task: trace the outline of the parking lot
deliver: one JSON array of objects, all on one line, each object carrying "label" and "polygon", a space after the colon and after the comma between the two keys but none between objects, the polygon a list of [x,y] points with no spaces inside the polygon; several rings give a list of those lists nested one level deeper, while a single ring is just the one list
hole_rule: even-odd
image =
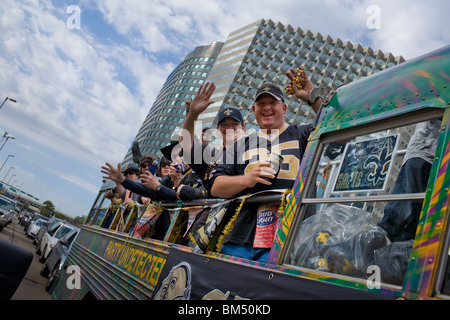
[{"label": "parking lot", "polygon": [[13,243],[33,253],[33,261],[29,268],[27,273],[13,296],[11,300],[51,300],[50,294],[46,292],[45,287],[48,279],[40,275],[40,271],[43,264],[39,262],[39,256],[35,254],[36,247],[33,243],[33,240],[25,235],[24,227],[18,224],[17,216],[11,223],[0,232],[0,239]]}]

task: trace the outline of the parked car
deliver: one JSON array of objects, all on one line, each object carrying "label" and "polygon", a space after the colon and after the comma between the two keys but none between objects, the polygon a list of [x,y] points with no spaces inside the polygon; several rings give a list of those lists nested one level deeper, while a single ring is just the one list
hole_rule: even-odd
[{"label": "parked car", "polygon": [[40,229],[33,242],[35,244],[37,244],[37,248],[36,253],[39,254],[40,254],[40,243],[47,230],[49,230],[56,227],[59,223],[63,222],[62,220],[54,217],[48,220],[48,222],[43,224]]},{"label": "parked car", "polygon": [[50,229],[46,232],[41,241],[40,246],[41,256],[38,262],[44,262],[48,255],[51,250],[62,237],[72,230],[76,228],[76,227],[67,223],[62,222],[55,228],[51,230]]},{"label": "parked car", "polygon": [[38,220],[32,222],[26,232],[27,237],[34,238],[37,234],[40,228],[47,220],[42,219],[38,219]]},{"label": "parked car", "polygon": [[28,235],[30,229],[32,225],[33,224],[37,222],[35,221],[41,220],[39,219],[44,220],[44,222],[48,221],[49,219],[49,218],[40,214],[36,213],[34,213],[32,218],[29,222],[28,227],[25,228],[25,234]]},{"label": "parked car", "polygon": [[80,230],[79,228],[75,228],[62,237],[52,249],[50,252],[41,269],[40,274],[45,277],[49,277],[46,287],[46,289],[48,292],[57,278],[58,280],[60,271],[65,261],[74,241],[78,235]]},{"label": "parked car", "polygon": [[13,219],[15,214],[18,213],[16,207],[16,202],[6,197],[0,196],[0,231],[2,231],[4,227],[11,223]]}]

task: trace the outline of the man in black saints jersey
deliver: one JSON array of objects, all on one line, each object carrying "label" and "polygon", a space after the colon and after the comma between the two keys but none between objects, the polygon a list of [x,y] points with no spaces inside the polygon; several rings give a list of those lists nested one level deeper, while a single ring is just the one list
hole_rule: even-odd
[{"label": "man in black saints jersey", "polygon": [[[253,134],[237,141],[234,146],[228,149],[224,162],[216,165],[210,172],[208,179],[204,182],[213,197],[230,198],[263,190],[291,188],[297,176],[309,136],[312,130],[312,125],[287,125],[283,119],[287,109],[282,92],[279,87],[273,84],[263,84],[257,91],[252,109],[260,130]],[[253,247],[256,225],[256,210],[242,210],[237,219],[231,231],[226,237],[221,252],[239,257],[266,262],[270,249]],[[295,96],[309,104],[317,114],[322,102],[322,98],[316,96],[316,90],[313,84],[306,77],[306,84],[302,89],[298,89],[294,79],[295,71],[292,69],[286,74],[291,81]],[[275,153],[283,156],[283,161],[276,179],[274,178],[276,173],[272,165],[267,161],[267,153]]]}]

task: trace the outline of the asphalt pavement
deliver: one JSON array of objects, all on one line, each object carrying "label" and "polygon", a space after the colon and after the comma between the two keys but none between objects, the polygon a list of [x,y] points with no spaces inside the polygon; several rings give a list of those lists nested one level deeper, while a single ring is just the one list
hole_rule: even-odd
[{"label": "asphalt pavement", "polygon": [[40,271],[43,264],[39,262],[39,256],[35,253],[36,247],[33,243],[33,239],[27,237],[24,230],[24,227],[18,224],[18,220],[16,217],[13,222],[3,229],[0,233],[0,239],[2,239],[15,244],[33,253],[33,260],[24,278],[11,299],[12,300],[51,300],[50,294],[44,290],[48,279],[40,275]]}]

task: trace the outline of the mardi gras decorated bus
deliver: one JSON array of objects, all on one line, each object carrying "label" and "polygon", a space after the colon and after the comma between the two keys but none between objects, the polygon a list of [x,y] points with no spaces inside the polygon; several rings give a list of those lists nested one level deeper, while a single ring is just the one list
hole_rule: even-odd
[{"label": "mardi gras decorated bus", "polygon": [[[450,45],[438,50],[338,88],[330,93],[319,111],[293,189],[268,191],[230,199],[210,199],[171,203],[152,202],[146,206],[135,204],[116,204],[104,198],[110,186],[102,188],[79,235],[64,262],[52,276],[51,296],[55,299],[184,299],[188,300],[215,299],[233,300],[256,299],[449,299],[450,293],[449,244],[450,162]],[[221,254],[220,248],[236,217],[249,207],[262,214],[258,224],[273,237],[268,261],[264,263]],[[157,238],[155,226],[163,213],[169,218],[169,226]],[[201,226],[193,232],[192,226],[200,214],[205,218]]]}]

